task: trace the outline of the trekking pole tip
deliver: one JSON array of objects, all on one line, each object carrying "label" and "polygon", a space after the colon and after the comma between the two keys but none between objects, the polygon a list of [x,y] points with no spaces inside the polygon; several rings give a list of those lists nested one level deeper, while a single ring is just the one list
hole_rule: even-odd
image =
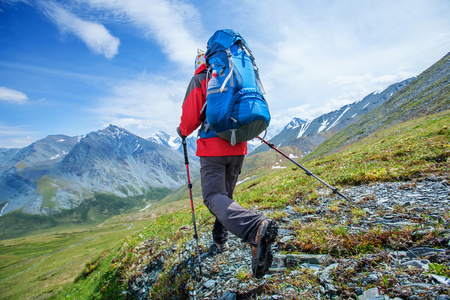
[{"label": "trekking pole tip", "polygon": [[339,192],[337,192],[338,194],[346,200],[349,201],[351,201],[350,198],[349,198],[343,194]]}]

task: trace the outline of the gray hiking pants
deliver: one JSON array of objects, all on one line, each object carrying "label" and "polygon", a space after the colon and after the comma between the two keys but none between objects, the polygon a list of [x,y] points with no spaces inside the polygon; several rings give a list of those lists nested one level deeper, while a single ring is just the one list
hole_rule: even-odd
[{"label": "gray hiking pants", "polygon": [[213,240],[217,243],[221,244],[228,240],[228,231],[248,242],[254,240],[260,222],[267,218],[263,216],[250,211],[244,208],[232,199],[235,186],[245,157],[243,156],[226,156],[200,157],[201,170],[201,181],[204,203],[216,218],[213,229]]}]

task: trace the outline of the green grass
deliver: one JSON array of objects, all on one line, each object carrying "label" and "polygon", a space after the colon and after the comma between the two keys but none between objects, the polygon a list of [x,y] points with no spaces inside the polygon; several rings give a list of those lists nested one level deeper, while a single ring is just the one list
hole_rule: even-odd
[{"label": "green grass", "polygon": [[[167,205],[161,205],[155,204],[149,209],[128,214],[115,216],[100,224],[95,223],[63,225],[39,230],[28,236],[0,241],[0,299],[34,299],[40,297],[62,299],[95,299],[116,298],[124,288],[123,278],[131,275],[132,271],[128,270],[138,258],[144,259],[145,255],[157,250],[159,244],[169,240],[182,242],[192,237],[178,230],[183,226],[191,226],[190,201],[178,201]],[[196,218],[203,223],[211,222],[211,217],[204,206],[200,207],[200,199],[195,199],[196,211]],[[154,240],[154,249],[138,248],[141,242]],[[31,216],[31,222],[35,222],[42,216]]]},{"label": "green grass", "polygon": [[51,178],[50,177],[45,175],[40,178],[37,183],[37,192],[41,194],[43,197],[43,202],[42,206],[45,207],[55,208],[55,204],[50,200],[55,196],[56,196],[56,190],[57,186],[56,183],[52,182]]},{"label": "green grass", "polygon": [[0,241],[0,299],[33,299],[40,295],[50,293],[62,285],[73,282],[74,278],[82,271],[86,263],[104,252],[106,248],[119,243],[127,235],[142,228],[146,225],[147,221],[136,221],[128,223],[109,223],[97,226],[75,226],[62,229],[58,228],[32,236]]},{"label": "green grass", "polygon": [[[53,215],[31,215],[18,212],[9,213],[4,216],[0,217],[0,240],[5,239],[29,235],[38,230],[47,229],[57,226],[70,226],[74,224],[85,224],[96,225],[114,216],[134,212],[144,207],[150,203],[154,203],[172,191],[165,188],[155,188],[141,196],[122,198],[114,195],[100,194],[96,194],[93,199],[86,199],[83,204],[73,209],[64,210],[60,213]],[[41,185],[41,191],[48,190],[44,193],[51,193],[51,188],[44,188],[51,184],[48,182]]]},{"label": "green grass", "polygon": [[365,183],[385,181],[401,181],[419,177],[423,174],[449,172],[448,159],[450,155],[450,136],[449,127],[450,114],[449,111],[432,116],[424,117],[401,124],[373,134],[368,138],[351,145],[351,150],[342,150],[338,153],[320,159],[315,163],[321,169],[329,163],[336,172],[335,183],[340,184],[356,185]]}]

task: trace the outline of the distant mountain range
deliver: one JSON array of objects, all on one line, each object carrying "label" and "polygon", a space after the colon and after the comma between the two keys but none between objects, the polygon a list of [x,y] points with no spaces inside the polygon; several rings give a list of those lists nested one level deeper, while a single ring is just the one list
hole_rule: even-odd
[{"label": "distant mountain range", "polygon": [[[396,93],[408,84],[413,78],[394,84],[393,84],[381,92],[375,92],[367,96],[361,100],[344,106],[337,110],[320,116],[310,121],[306,121],[299,118],[292,119],[290,123],[286,125],[282,131],[269,141],[278,148],[283,147],[296,147],[302,154],[307,154],[336,133],[345,128],[369,112],[380,106]],[[266,151],[271,150],[266,145],[262,145],[252,152],[251,155],[257,154]]]},{"label": "distant mountain range", "polygon": [[[77,207],[87,200],[95,199],[97,194],[108,194],[120,197],[137,196],[152,198],[152,194],[157,188],[169,193],[186,184],[186,172],[181,141],[180,137],[173,137],[163,132],[156,133],[148,139],[141,138],[124,129],[111,125],[107,128],[78,137],[71,137],[63,135],[52,135],[21,149],[0,149],[0,216],[10,212],[19,210],[25,213],[38,214],[52,214]],[[370,94],[360,101],[344,106],[338,110],[323,115],[311,121],[295,118],[278,134],[269,141],[279,148],[288,148],[304,156],[315,150],[311,155],[324,155],[335,151],[346,144],[364,137],[379,129],[417,117],[450,109],[450,54],[447,55],[419,76],[392,85],[383,91]],[[199,162],[195,155],[197,138],[193,136],[186,139],[193,181],[198,178]],[[246,160],[251,168],[256,168],[267,162],[258,158],[264,152],[270,150],[265,144],[252,151]],[[252,141],[249,145],[249,150],[261,142]]]},{"label": "distant mountain range", "polygon": [[[151,199],[151,191],[156,188],[169,189],[176,189],[186,183],[186,172],[183,155],[177,151],[137,136],[124,129],[111,125],[105,129],[78,137],[70,137],[62,135],[50,136],[36,142],[22,149],[1,149],[0,154],[0,215],[19,209],[26,213],[39,214],[49,214],[76,207],[86,200],[95,198],[96,193],[115,195],[121,197],[141,195],[146,195]],[[191,175],[196,178],[195,170],[198,169],[198,162],[193,161],[194,167],[190,168],[195,172]]]}]

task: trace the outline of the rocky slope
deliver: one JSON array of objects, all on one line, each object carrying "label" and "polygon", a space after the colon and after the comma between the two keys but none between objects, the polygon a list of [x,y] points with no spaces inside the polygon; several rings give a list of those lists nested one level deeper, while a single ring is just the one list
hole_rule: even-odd
[{"label": "rocky slope", "polygon": [[[371,300],[392,299],[450,299],[450,284],[448,264],[450,260],[450,224],[448,220],[450,184],[445,178],[430,176],[424,180],[405,182],[384,183],[348,188],[342,192],[353,199],[351,203],[341,203],[337,211],[330,209],[330,204],[340,200],[325,192],[316,203],[311,203],[308,212],[304,212],[300,198],[296,205],[286,207],[284,217],[278,219],[279,237],[273,246],[274,263],[269,273],[259,280],[251,276],[251,257],[249,246],[232,235],[229,242],[230,250],[219,254],[212,242],[210,228],[200,228],[200,241],[202,275],[199,274],[198,260],[195,256],[196,247],[193,239],[182,248],[170,247],[155,255],[156,259],[146,266],[140,266],[141,275],[133,278],[128,282],[127,298],[146,299],[151,293],[165,261],[177,254],[176,263],[169,273],[173,278],[173,289],[179,293],[174,299],[359,299]],[[296,237],[302,229],[315,220],[331,215],[337,219],[345,220],[349,218],[349,211],[356,209],[363,211],[363,217],[353,223],[345,234],[355,237],[378,227],[400,233],[405,226],[411,226],[416,228],[412,234],[420,244],[415,243],[399,235],[386,236],[392,246],[373,253],[339,258],[339,255],[299,253]],[[191,271],[189,275],[181,285],[184,267]],[[335,240],[335,247],[339,249],[341,241]],[[269,216],[272,211],[259,211]],[[446,273],[438,267],[447,266]],[[444,230],[435,231],[444,226]]]}]

